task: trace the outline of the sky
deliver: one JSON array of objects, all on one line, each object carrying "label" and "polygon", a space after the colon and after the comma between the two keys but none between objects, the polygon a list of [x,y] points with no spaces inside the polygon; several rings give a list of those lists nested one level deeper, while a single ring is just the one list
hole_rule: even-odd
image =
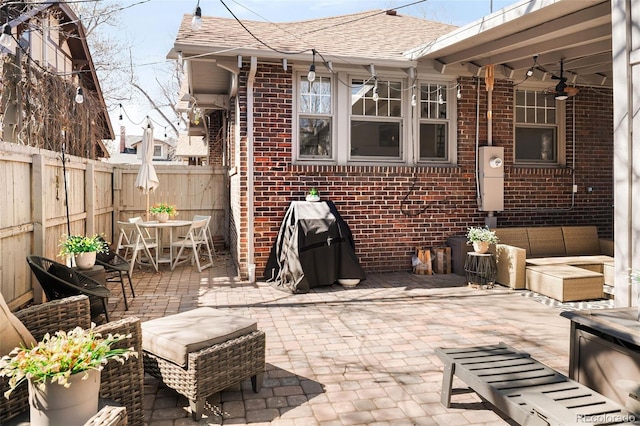
[{"label": "sky", "polygon": [[[199,4],[204,17],[211,16],[233,18],[224,6],[222,1],[241,19],[271,22],[284,22],[322,18],[376,9],[387,9],[410,5],[399,9],[398,13],[411,15],[455,25],[463,26],[516,2],[516,0],[428,0],[424,1],[408,0],[200,0]],[[119,4],[126,8],[121,12],[119,25],[109,31],[112,36],[120,38],[132,47],[134,67],[140,85],[152,94],[157,94],[156,78],[162,80],[166,78],[166,73],[160,64],[166,61],[166,56],[173,46],[179,25],[184,14],[192,14],[199,0],[121,0]],[[112,125],[117,139],[121,124],[126,127],[128,135],[142,135],[146,115],[155,122],[155,138],[164,139],[166,123],[143,99],[124,104],[123,121],[119,121],[119,107],[111,106]]]}]

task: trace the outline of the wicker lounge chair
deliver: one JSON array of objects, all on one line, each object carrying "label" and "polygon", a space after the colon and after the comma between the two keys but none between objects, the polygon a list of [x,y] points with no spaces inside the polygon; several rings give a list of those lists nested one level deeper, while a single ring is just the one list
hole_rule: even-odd
[{"label": "wicker lounge chair", "polygon": [[56,300],[75,295],[84,294],[90,297],[91,315],[92,318],[104,313],[106,322],[109,322],[107,306],[107,300],[111,293],[106,287],[89,277],[75,271],[65,265],[43,257],[32,255],[28,255],[27,261],[31,269],[38,280],[48,300]]},{"label": "wicker lounge chair", "polygon": [[[101,374],[100,397],[113,400],[126,407],[129,426],[140,426],[144,423],[143,400],[143,377],[141,332],[139,318],[129,317],[121,320],[111,322],[96,327],[97,331],[105,335],[110,333],[131,334],[131,337],[120,342],[121,347],[133,347],[139,354],[139,358],[131,357],[122,364],[113,359],[106,365]],[[14,313],[29,330],[36,340],[40,340],[47,332],[52,333],[59,330],[69,330],[79,326],[83,328],[89,328],[91,324],[89,299],[85,295],[80,295],[35,305]],[[0,424],[4,424],[8,420],[27,410],[29,406],[27,386],[25,382],[12,392],[10,399],[3,398],[2,394],[8,390],[8,378],[0,377]]]}]

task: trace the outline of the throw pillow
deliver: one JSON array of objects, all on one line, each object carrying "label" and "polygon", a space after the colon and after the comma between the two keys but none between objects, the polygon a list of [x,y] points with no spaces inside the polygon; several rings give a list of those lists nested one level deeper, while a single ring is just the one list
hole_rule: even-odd
[{"label": "throw pillow", "polygon": [[0,294],[0,357],[9,354],[14,348],[22,346],[28,347],[35,345],[36,341],[28,330],[10,310],[1,293]]}]

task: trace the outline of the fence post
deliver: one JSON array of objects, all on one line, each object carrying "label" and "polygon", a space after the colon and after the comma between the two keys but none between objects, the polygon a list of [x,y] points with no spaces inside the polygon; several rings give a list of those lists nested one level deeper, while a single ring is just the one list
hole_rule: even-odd
[{"label": "fence post", "polygon": [[88,161],[86,166],[85,177],[85,204],[84,209],[86,213],[85,228],[85,235],[89,236],[95,234],[95,221],[96,207],[95,192],[96,194],[95,185],[96,185],[95,178],[95,165],[92,161]]},{"label": "fence post", "polygon": [[[32,253],[36,255],[44,256],[46,236],[46,224],[45,201],[46,186],[45,181],[45,159],[43,155],[35,153],[32,157],[32,183],[33,227],[33,242]],[[38,281],[32,277],[31,281],[32,285],[34,302],[38,304],[44,302],[44,297],[42,289]]]}]

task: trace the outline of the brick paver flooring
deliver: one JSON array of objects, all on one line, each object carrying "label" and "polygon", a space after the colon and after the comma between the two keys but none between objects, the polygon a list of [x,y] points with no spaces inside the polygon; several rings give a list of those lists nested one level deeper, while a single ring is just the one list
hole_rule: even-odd
[{"label": "brick paver flooring", "polygon": [[[559,311],[524,297],[518,292],[499,286],[486,290],[466,288],[463,277],[453,274],[425,276],[406,272],[371,274],[355,288],[346,289],[339,285],[317,288],[306,294],[293,295],[276,289],[264,282],[246,283],[235,277],[228,256],[218,253],[214,267],[199,273],[188,265],[171,272],[165,267],[159,274],[136,269],[134,276],[136,299],[129,299],[130,309],[125,313],[119,287],[111,286],[114,296],[110,301],[112,317],[135,316],[145,320],[204,306],[208,306],[256,319],[267,338],[265,382],[260,393],[252,393],[249,379],[236,387],[208,397],[208,410],[199,424],[306,425],[503,425],[510,424],[456,378],[452,409],[446,409],[439,403],[443,365],[434,354],[434,348],[502,342],[529,353],[537,359],[566,374],[568,363],[569,321],[559,316]],[[148,377],[145,383],[145,414],[149,426],[192,425],[187,400]]]}]

